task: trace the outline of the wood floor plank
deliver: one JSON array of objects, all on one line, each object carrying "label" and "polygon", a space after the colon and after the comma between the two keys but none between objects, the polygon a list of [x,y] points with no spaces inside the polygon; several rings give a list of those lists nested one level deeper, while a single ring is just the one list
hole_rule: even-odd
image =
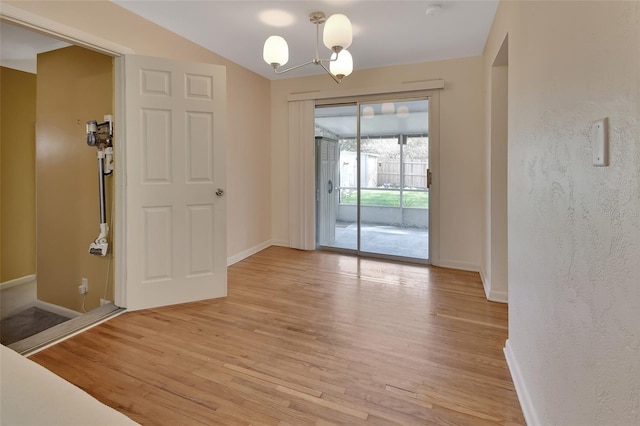
[{"label": "wood floor plank", "polygon": [[478,273],[426,266],[395,263],[322,252],[307,252],[273,246],[228,268],[228,297],[124,314],[30,357],[141,424],[300,425],[524,425],[524,420],[502,350],[507,336],[508,306],[487,301]]}]

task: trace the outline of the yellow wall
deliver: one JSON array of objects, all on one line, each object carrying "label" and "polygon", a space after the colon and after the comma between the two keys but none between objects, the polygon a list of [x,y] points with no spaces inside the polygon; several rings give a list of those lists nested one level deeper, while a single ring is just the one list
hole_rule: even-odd
[{"label": "yellow wall", "polygon": [[32,274],[36,272],[35,257],[35,138],[36,104],[36,75],[3,67],[0,71],[1,103],[1,131],[0,144],[1,160],[0,199],[1,204],[0,283]]},{"label": "yellow wall", "polygon": [[[81,2],[49,1],[10,1],[5,3],[132,49],[136,54],[227,66],[227,127],[228,131],[227,162],[227,187],[225,193],[227,198],[227,257],[234,257],[271,240],[271,187],[269,177],[271,173],[271,155],[270,132],[271,124],[270,101],[270,81],[224,58],[122,8],[109,1],[85,1]],[[100,17],[101,24],[96,24],[96,20],[86,17]]]},{"label": "yellow wall", "polygon": [[292,93],[317,91],[338,92],[354,89],[367,90],[375,94],[376,88],[400,85],[405,82],[439,79],[444,79],[445,87],[440,94],[440,228],[440,265],[478,271],[480,263],[481,239],[481,221],[478,214],[482,205],[482,142],[483,116],[482,57],[472,57],[459,59],[355,71],[338,86],[328,75],[272,81],[272,188],[279,188],[272,195],[273,239],[285,245],[289,240],[288,203],[288,95]]},{"label": "yellow wall", "polygon": [[[99,306],[99,299],[104,296],[109,258],[87,254],[89,245],[99,234],[99,205],[96,148],[86,145],[85,122],[92,119],[102,122],[104,114],[113,114],[113,58],[78,47],[73,46],[38,55],[37,94],[36,179],[38,245],[37,250],[38,300],[82,312],[82,297],[77,290],[83,276],[89,280],[89,292],[84,305],[87,311]],[[112,194],[111,187],[112,175],[107,180],[107,220],[111,221]],[[112,273],[110,277],[108,299],[113,300]]]}]

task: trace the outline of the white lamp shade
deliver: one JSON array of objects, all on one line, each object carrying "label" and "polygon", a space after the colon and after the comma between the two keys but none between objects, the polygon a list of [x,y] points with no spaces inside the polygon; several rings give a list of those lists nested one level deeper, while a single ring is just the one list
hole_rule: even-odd
[{"label": "white lamp shade", "polygon": [[[348,50],[343,50],[338,54],[334,52],[331,56],[331,61],[329,65],[331,73],[340,79],[351,74],[353,70],[353,60],[352,56]],[[333,61],[335,60],[337,54],[337,60]]]},{"label": "white lamp shade", "polygon": [[397,111],[396,113],[397,117],[401,118],[405,118],[409,116],[409,107],[405,105],[404,105],[397,107]]},{"label": "white lamp shade", "polygon": [[373,107],[369,106],[367,106],[363,108],[362,113],[363,118],[368,119],[370,119],[374,117],[374,111]]},{"label": "white lamp shade", "polygon": [[383,114],[388,115],[393,114],[395,111],[395,107],[394,103],[383,103],[381,107],[381,110]]},{"label": "white lamp shade", "polygon": [[342,14],[334,14],[327,19],[324,25],[323,40],[325,46],[330,49],[335,51],[339,51],[342,49],[346,49],[352,44],[352,27],[349,18]]},{"label": "white lamp shade", "polygon": [[285,39],[279,36],[270,36],[265,42],[263,50],[263,58],[267,64],[280,66],[286,64],[288,61],[289,56],[289,52],[287,43]]}]

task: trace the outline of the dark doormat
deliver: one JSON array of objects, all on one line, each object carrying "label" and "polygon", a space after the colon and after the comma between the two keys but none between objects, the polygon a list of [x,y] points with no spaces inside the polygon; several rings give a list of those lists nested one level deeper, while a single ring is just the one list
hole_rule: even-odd
[{"label": "dark doormat", "polygon": [[5,319],[0,322],[0,342],[4,345],[9,345],[15,342],[19,341],[64,322],[69,320],[69,318],[35,307],[31,307],[12,316]]}]

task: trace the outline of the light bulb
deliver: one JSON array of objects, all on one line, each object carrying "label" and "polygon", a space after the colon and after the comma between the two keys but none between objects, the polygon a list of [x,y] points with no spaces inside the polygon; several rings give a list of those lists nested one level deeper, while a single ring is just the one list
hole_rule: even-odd
[{"label": "light bulb", "polygon": [[383,103],[381,107],[381,110],[383,114],[388,115],[393,114],[395,111],[395,107],[394,103]]},{"label": "light bulb", "polygon": [[[334,52],[331,56],[331,61],[329,65],[331,73],[340,79],[351,74],[353,70],[353,60],[352,56],[348,50],[343,50],[338,53]],[[337,54],[337,61],[336,59]]]},{"label": "light bulb", "polygon": [[342,14],[334,14],[327,19],[324,25],[323,37],[323,41],[326,47],[336,52],[346,49],[352,44],[352,27],[349,18]]},{"label": "light bulb", "polygon": [[263,50],[263,58],[267,64],[274,66],[276,68],[285,64],[288,62],[289,52],[287,43],[285,39],[279,36],[270,36],[265,42]]}]

